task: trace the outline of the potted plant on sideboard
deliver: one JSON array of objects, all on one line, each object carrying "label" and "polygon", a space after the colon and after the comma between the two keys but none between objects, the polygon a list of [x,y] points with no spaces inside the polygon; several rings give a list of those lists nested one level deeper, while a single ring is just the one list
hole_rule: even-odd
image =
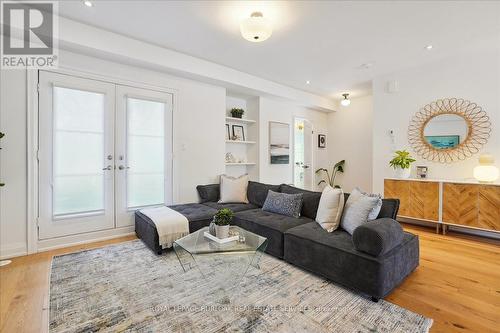
[{"label": "potted plant on sideboard", "polygon": [[230,111],[232,117],[235,118],[242,118],[243,115],[245,111],[243,109],[239,108],[232,108]]},{"label": "potted plant on sideboard", "polygon": [[396,151],[393,159],[389,163],[395,170],[396,178],[405,179],[409,178],[411,173],[411,168],[410,170],[411,163],[417,161],[411,157],[409,152],[405,150],[400,151]]},{"label": "potted plant on sideboard", "polygon": [[216,237],[220,239],[223,239],[228,237],[229,233],[229,227],[234,215],[233,211],[227,208],[223,208],[218,211],[215,215],[213,221],[215,225],[215,229]]}]

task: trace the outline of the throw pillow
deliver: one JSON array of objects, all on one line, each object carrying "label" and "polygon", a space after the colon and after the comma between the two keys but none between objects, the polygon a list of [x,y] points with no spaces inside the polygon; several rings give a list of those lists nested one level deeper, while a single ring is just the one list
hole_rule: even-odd
[{"label": "throw pillow", "polygon": [[211,202],[217,202],[219,198],[220,192],[220,184],[210,184],[208,185],[198,185],[196,188],[198,192],[200,199],[200,203]]},{"label": "throw pillow", "polygon": [[370,214],[376,207],[380,198],[366,195],[363,195],[355,189],[349,196],[345,205],[343,215],[341,221],[341,227],[350,234],[352,235],[355,229],[362,224],[367,222]]},{"label": "throw pillow", "polygon": [[269,190],[266,199],[262,208],[262,210],[283,215],[299,218],[302,205],[302,194],[292,194],[280,193]]},{"label": "throw pillow", "polygon": [[337,229],[340,223],[341,218],[344,205],[344,194],[342,189],[332,187],[328,185],[323,189],[321,196],[316,216],[316,220],[320,225],[320,226],[328,232],[332,232]]},{"label": "throw pillow", "polygon": [[225,175],[221,175],[220,180],[220,199],[217,203],[248,203],[247,193],[248,181],[248,175],[246,174],[236,178]]},{"label": "throw pillow", "polygon": [[351,195],[358,196],[362,195],[365,196],[373,197],[378,199],[377,204],[370,213],[368,217],[368,221],[375,220],[378,216],[380,212],[382,205],[382,198],[380,194],[370,194],[363,191],[357,187],[351,192],[350,196]]}]

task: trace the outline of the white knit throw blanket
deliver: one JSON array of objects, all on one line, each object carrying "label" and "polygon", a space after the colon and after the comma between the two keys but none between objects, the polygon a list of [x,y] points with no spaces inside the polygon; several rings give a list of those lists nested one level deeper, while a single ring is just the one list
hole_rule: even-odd
[{"label": "white knit throw blanket", "polygon": [[189,223],[186,217],[178,212],[165,206],[160,207],[150,208],[141,210],[141,213],[149,217],[155,224],[159,237],[159,245],[163,248],[168,248],[172,247],[174,241],[183,237],[189,234]]}]

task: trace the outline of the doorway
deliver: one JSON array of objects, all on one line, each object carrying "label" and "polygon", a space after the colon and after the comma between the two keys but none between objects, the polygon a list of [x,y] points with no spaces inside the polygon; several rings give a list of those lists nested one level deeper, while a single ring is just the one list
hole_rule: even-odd
[{"label": "doorway", "polygon": [[142,207],[162,205],[172,203],[172,94],[51,72],[39,71],[39,240],[133,225],[133,211]]},{"label": "doorway", "polygon": [[313,155],[312,151],[313,147],[313,128],[311,122],[303,118],[295,118],[294,125],[294,185],[297,187],[309,190],[313,190]]}]

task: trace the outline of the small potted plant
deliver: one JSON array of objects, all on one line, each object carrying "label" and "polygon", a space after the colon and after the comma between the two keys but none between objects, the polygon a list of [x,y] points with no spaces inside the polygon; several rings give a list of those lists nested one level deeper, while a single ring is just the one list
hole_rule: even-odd
[{"label": "small potted plant", "polygon": [[230,111],[232,117],[235,118],[242,118],[243,115],[245,111],[243,109],[239,108],[232,108]]},{"label": "small potted plant", "polygon": [[229,233],[229,226],[233,219],[234,215],[233,211],[227,208],[223,208],[218,211],[215,215],[213,221],[215,225],[215,229],[216,237],[222,239],[227,238]]},{"label": "small potted plant", "polygon": [[389,163],[395,170],[397,178],[405,179],[410,177],[411,171],[410,167],[412,163],[417,161],[411,157],[409,152],[403,150],[401,151],[396,151],[393,159]]}]

